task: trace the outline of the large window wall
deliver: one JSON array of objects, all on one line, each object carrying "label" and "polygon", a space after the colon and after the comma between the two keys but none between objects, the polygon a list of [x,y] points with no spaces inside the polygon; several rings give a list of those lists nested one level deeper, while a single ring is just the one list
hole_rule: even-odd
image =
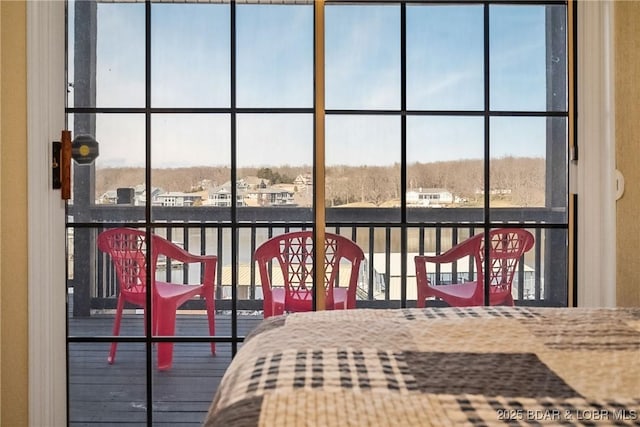
[{"label": "large window wall", "polygon": [[[352,238],[365,252],[356,307],[412,307],[416,297],[414,255],[440,253],[468,237],[504,225],[527,229],[535,235],[535,248],[525,255],[513,292],[517,305],[568,306],[568,261],[569,221],[567,155],[569,126],[567,5],[565,1],[478,2],[326,2],[323,27],[316,25],[313,1],[271,1],[204,2],[68,1],[68,122],[75,135],[91,134],[100,142],[100,155],[92,165],[73,165],[74,196],[68,206],[70,375],[81,375],[83,351],[101,353],[113,339],[146,356],[132,365],[130,375],[142,377],[128,398],[156,411],[144,411],[142,424],[164,419],[164,379],[154,374],[154,345],[165,340],[176,343],[176,351],[204,362],[209,342],[217,342],[217,360],[231,359],[249,328],[238,319],[249,314],[261,319],[262,292],[252,256],[257,246],[276,234],[302,229],[320,228]],[[110,331],[118,288],[107,258],[96,249],[97,233],[112,226],[129,226],[157,233],[195,253],[217,255],[216,306],[219,316],[230,320],[212,337],[204,329],[178,328],[175,336],[161,337],[145,332],[139,310],[138,321],[115,338]],[[201,270],[178,267],[159,272],[161,278],[197,284]],[[430,274],[437,283],[468,280],[473,270],[435,270]],[[324,175],[324,200],[318,200],[315,176]],[[316,138],[317,118],[324,118],[325,138]],[[324,56],[313,48],[316,36],[324,39]],[[202,302],[190,300],[185,309],[202,311]],[[327,223],[315,224],[317,210],[324,210]],[[319,92],[326,98],[324,108],[314,107]],[[317,64],[324,64],[324,80],[314,73]],[[324,151],[325,162],[317,162],[318,149]],[[72,382],[71,396],[83,388]]]}]

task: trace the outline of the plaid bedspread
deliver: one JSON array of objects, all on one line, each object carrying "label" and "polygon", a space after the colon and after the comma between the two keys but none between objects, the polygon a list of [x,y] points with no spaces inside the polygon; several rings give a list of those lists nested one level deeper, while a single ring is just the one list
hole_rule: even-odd
[{"label": "plaid bedspread", "polygon": [[392,309],[388,310],[359,309],[295,314],[267,319],[249,336],[226,372],[205,421],[205,426],[436,426],[535,425],[640,426],[640,309],[573,309],[506,307],[475,307],[467,308]]}]

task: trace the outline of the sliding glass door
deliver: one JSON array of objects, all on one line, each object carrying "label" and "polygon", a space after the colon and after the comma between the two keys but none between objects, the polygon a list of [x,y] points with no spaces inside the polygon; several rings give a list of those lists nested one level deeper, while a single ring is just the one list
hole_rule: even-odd
[{"label": "sliding glass door", "polygon": [[[313,1],[68,1],[68,78],[67,121],[74,138],[88,134],[99,143],[99,156],[89,164],[74,163],[72,200],[67,204],[69,424],[201,424],[224,370],[247,334],[264,316],[268,281],[282,280],[271,264],[263,273],[254,261],[254,253],[273,237],[300,231],[337,234],[355,242],[363,254],[355,285],[355,308],[396,308],[416,306],[415,255],[440,253],[471,236],[505,226],[528,229],[535,237],[535,247],[524,256],[512,292],[516,305],[568,306],[569,219],[567,157],[570,101],[568,97],[567,2],[326,2],[320,21]],[[175,308],[167,309],[161,283],[207,286]],[[473,266],[429,270],[433,283],[455,283],[473,278]],[[216,257],[213,280],[202,258],[192,263],[157,253],[159,239],[193,257]],[[107,229],[130,229],[137,238],[121,237],[111,253],[100,244]],[[215,332],[209,328],[207,300],[215,300]],[[171,346],[170,365],[159,355]],[[113,342],[118,342],[114,360],[108,361]],[[348,279],[339,274],[336,286],[344,286]],[[318,38],[324,41],[324,51],[316,49]],[[142,291],[136,296],[127,296],[133,288]],[[126,255],[136,241],[134,255]]]}]

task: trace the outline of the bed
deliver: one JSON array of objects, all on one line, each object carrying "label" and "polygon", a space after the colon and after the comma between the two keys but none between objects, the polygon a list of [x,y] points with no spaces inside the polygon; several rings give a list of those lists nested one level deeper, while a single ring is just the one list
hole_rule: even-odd
[{"label": "bed", "polygon": [[391,309],[386,310],[364,309],[298,313],[266,319],[248,336],[224,376],[204,422],[205,426],[366,426],[533,425],[640,425],[640,308],[595,309],[577,308],[471,307],[465,308]]}]

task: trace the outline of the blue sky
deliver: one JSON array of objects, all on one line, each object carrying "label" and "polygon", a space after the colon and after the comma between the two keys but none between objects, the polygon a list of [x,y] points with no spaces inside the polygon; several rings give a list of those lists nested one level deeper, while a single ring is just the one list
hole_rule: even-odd
[{"label": "blue sky", "polygon": [[[216,4],[152,4],[152,106],[157,107],[228,107],[230,102],[229,6]],[[477,5],[455,6],[407,6],[407,105],[409,109],[482,110],[484,104],[483,7]],[[313,6],[237,5],[237,106],[242,107],[313,107]],[[326,7],[326,107],[330,109],[400,109],[400,8],[396,5],[332,5]],[[490,103],[492,109],[544,111],[546,107],[545,8],[540,6],[502,6],[490,6]],[[97,104],[101,107],[144,107],[144,4],[98,4],[97,81]],[[158,115],[152,118],[153,168],[198,165],[230,165],[229,115]],[[310,165],[312,159],[313,119],[310,114],[267,115],[237,115],[238,166]],[[326,122],[326,164],[389,165],[400,161],[400,117],[327,115]],[[484,121],[481,117],[411,117],[407,121],[408,156],[412,160],[424,162],[483,157]],[[102,143],[98,166],[144,165],[144,116],[102,115],[97,118],[97,139]],[[492,156],[545,156],[546,119],[496,117],[491,119]]]}]

